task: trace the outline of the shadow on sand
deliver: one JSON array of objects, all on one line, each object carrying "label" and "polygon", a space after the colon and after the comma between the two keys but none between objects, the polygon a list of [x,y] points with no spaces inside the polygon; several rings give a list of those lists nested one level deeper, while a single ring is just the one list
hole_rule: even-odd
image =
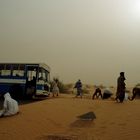
[{"label": "shadow on sand", "polygon": [[70,124],[71,127],[80,127],[78,128],[85,127],[92,127],[94,125],[94,121],[90,120],[77,120]]}]

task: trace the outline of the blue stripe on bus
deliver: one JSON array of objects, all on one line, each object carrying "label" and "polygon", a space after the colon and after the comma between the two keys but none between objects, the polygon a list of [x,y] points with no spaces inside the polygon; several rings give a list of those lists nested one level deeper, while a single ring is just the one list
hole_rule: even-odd
[{"label": "blue stripe on bus", "polygon": [[0,79],[14,79],[12,80],[17,79],[21,79],[21,80],[25,79],[26,81],[26,77],[24,76],[0,76]]},{"label": "blue stripe on bus", "polygon": [[[13,85],[14,85],[14,82],[11,86],[11,83],[7,83],[3,84],[0,84],[0,94],[2,94],[8,92],[9,92],[10,87]],[[18,84],[22,87],[22,88],[24,92],[25,86],[25,84]]]},{"label": "blue stripe on bus", "polygon": [[[9,90],[12,85],[14,85],[14,83],[12,83],[12,85],[11,85],[11,83],[0,84],[0,94],[6,93],[6,92],[9,92]],[[44,85],[41,85],[41,84],[40,85],[39,84],[37,85],[36,90],[44,90]],[[25,84],[17,84],[20,85],[22,87],[23,91],[25,90]],[[16,84],[16,83],[15,83]]]},{"label": "blue stripe on bus", "polygon": [[44,90],[44,85],[37,85],[36,89],[37,87],[37,90]]}]

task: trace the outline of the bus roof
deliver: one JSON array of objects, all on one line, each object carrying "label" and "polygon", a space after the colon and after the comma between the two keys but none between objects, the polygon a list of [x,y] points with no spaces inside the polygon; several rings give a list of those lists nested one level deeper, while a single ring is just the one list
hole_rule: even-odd
[{"label": "bus roof", "polygon": [[39,63],[39,67],[41,67],[49,71],[47,72],[50,72],[50,67],[44,63]]},{"label": "bus roof", "polygon": [[7,63],[0,63],[0,65],[7,64],[12,65],[16,64],[14,65],[18,64],[27,65],[38,65],[38,66],[43,68],[47,70],[49,72],[50,72],[50,68],[47,64],[43,63],[13,63],[9,62],[11,63],[5,62]]}]

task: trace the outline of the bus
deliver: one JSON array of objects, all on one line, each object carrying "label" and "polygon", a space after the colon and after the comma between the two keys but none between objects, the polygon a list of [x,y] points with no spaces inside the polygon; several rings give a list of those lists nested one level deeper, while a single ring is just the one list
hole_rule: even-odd
[{"label": "bus", "polygon": [[5,94],[3,93],[9,92],[13,98],[18,99],[27,98],[31,98],[35,97],[39,95],[49,95],[50,91],[50,67],[44,63],[0,63],[0,94]]}]

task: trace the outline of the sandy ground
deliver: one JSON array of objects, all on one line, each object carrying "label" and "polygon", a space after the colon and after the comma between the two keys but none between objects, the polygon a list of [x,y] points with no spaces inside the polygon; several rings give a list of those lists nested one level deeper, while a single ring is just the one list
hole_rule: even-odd
[{"label": "sandy ground", "polygon": [[[140,100],[138,99],[131,101],[126,101],[121,104],[109,99],[105,100],[98,99],[94,100],[91,100],[90,96],[81,98],[74,98],[73,99],[74,95],[69,95],[61,94],[57,99],[57,97],[31,103],[20,105],[20,114],[10,117],[0,118],[0,139],[3,140],[49,140],[93,140],[140,140]],[[82,121],[76,117],[90,111],[94,112],[96,116],[96,119],[92,121]]]}]

